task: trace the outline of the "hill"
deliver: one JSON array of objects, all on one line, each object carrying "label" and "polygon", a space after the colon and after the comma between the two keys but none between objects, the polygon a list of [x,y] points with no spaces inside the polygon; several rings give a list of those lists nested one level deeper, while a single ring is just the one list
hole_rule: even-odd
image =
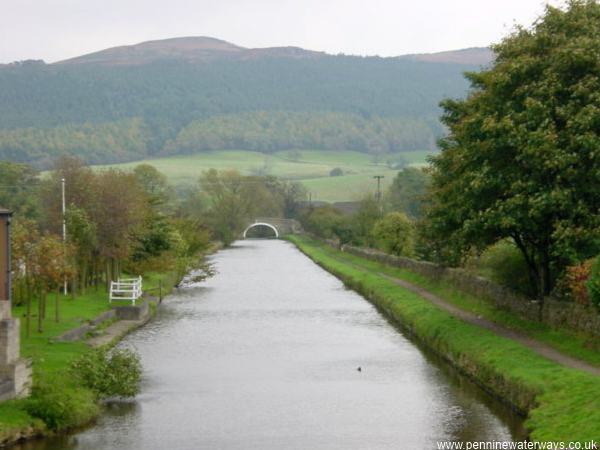
[{"label": "hill", "polygon": [[52,159],[61,154],[74,154],[94,163],[109,163],[227,148],[271,153],[296,148],[313,148],[319,150],[350,150],[368,153],[383,153],[434,149],[436,140],[444,131],[438,121],[439,101],[446,97],[461,97],[468,87],[461,73],[467,70],[477,70],[471,51],[446,54],[444,62],[423,60],[422,56],[388,58],[333,55],[291,47],[248,49],[221,40],[204,37],[190,37],[155,41],[109,49],[53,64],[29,61],[0,66],[0,159],[30,162],[41,168],[48,167]]},{"label": "hill", "polygon": [[259,49],[248,49],[222,40],[209,37],[182,37],[144,42],[138,44],[115,47],[55,63],[60,65],[69,64],[135,65],[140,65],[163,60],[174,60],[185,61],[194,63],[211,61],[217,59],[235,59],[239,60],[274,57],[305,58],[327,56],[322,52],[316,52],[294,47],[279,47]]},{"label": "hill", "polygon": [[405,55],[398,57],[411,60],[438,63],[444,63],[467,64],[483,66],[489,65],[494,59],[494,53],[490,48],[476,47],[471,48],[433,53],[417,54]]}]

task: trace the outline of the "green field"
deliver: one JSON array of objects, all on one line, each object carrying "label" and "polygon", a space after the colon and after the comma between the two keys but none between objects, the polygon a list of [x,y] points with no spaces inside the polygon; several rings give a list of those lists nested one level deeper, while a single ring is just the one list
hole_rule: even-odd
[{"label": "green field", "polygon": [[[375,163],[371,155],[349,151],[321,151],[309,150],[301,151],[293,157],[290,152],[284,151],[268,155],[259,152],[224,150],[183,156],[177,156],[143,160],[130,163],[96,167],[118,167],[124,169],[130,169],[141,163],[151,164],[167,176],[171,183],[177,186],[188,185],[195,183],[203,171],[213,168],[218,170],[235,169],[246,175],[271,175],[303,182],[312,194],[312,199],[331,202],[340,201],[358,200],[368,192],[374,192],[376,185],[373,175],[385,175],[383,182],[384,187],[390,183],[397,171],[390,169],[384,161]],[[427,150],[399,154],[409,165],[418,166],[426,164]],[[337,166],[345,172],[343,176],[329,177],[330,171]]]}]

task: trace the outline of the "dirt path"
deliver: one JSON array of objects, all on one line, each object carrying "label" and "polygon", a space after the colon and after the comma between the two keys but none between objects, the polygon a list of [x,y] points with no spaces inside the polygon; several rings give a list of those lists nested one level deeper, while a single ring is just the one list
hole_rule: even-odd
[{"label": "dirt path", "polygon": [[466,322],[483,328],[493,332],[499,336],[513,340],[536,352],[543,357],[567,367],[584,371],[600,377],[600,368],[584,361],[569,356],[549,345],[527,336],[525,333],[510,329],[468,311],[461,309],[445,299],[434,294],[421,287],[401,279],[386,274],[381,272],[372,271],[364,267],[339,258],[335,258],[339,261],[353,266],[358,269],[362,270],[366,270],[376,274],[416,294],[456,317]]}]

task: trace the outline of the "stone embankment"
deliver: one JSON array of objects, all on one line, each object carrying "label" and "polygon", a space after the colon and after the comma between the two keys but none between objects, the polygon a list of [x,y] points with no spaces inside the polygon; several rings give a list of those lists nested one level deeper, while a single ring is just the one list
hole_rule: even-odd
[{"label": "stone embankment", "polygon": [[[117,306],[110,310],[103,313],[91,321],[65,333],[55,339],[56,341],[63,342],[68,342],[80,340],[87,340],[87,343],[93,347],[98,347],[115,343],[128,333],[147,323],[151,317],[151,311],[147,300],[138,305]],[[108,324],[105,328],[101,326]]]}]

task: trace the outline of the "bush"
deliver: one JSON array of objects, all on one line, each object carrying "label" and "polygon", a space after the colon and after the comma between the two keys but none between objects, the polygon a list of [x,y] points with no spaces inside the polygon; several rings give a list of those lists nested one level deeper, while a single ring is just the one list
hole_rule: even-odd
[{"label": "bush", "polygon": [[141,378],[141,365],[139,356],[129,349],[117,349],[109,350],[105,347],[101,347],[85,354],[72,364],[71,371],[78,382],[95,392],[100,397],[110,397],[114,396],[125,397],[134,397],[139,391],[139,386]]},{"label": "bush", "polygon": [[595,260],[591,266],[590,276],[587,282],[587,286],[588,294],[592,303],[598,308],[600,309],[600,254]]},{"label": "bush", "polygon": [[329,205],[315,208],[306,216],[302,218],[302,225],[310,232],[322,238],[333,238],[337,236],[336,232],[345,227],[348,220],[340,211]]},{"label": "bush", "polygon": [[528,275],[529,269],[523,256],[515,244],[508,240],[502,240],[487,248],[482,254],[479,260],[478,267],[478,272],[497,283],[523,295],[531,296],[535,296],[535,290],[531,283]]},{"label": "bush", "polygon": [[388,214],[374,225],[372,233],[378,248],[388,253],[400,256],[405,256],[409,257],[414,256],[415,236],[413,224],[404,213],[396,212]]},{"label": "bush", "polygon": [[329,174],[332,177],[339,176],[343,176],[344,174],[343,170],[341,168],[337,167],[331,170]]},{"label": "bush", "polygon": [[559,295],[566,298],[567,300],[575,302],[579,304],[586,305],[590,305],[590,296],[588,292],[587,283],[590,277],[592,264],[592,260],[587,260],[575,265],[567,267],[563,276],[557,283],[556,290]]},{"label": "bush", "polygon": [[32,416],[41,419],[51,430],[62,430],[79,426],[89,422],[100,412],[94,393],[87,389],[65,386],[63,380],[55,380],[51,382],[37,382],[33,387],[31,396],[25,402],[25,410]]}]

